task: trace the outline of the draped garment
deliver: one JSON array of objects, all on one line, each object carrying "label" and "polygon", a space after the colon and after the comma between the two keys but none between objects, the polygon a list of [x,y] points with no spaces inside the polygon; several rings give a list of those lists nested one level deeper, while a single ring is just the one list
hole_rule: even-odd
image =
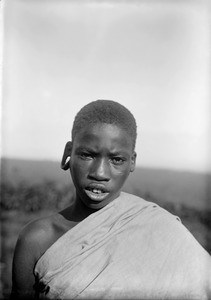
[{"label": "draped garment", "polygon": [[42,286],[42,298],[57,299],[201,299],[207,299],[210,288],[211,265],[210,256],[181,222],[178,218],[157,205],[130,194],[121,192],[120,196],[103,208],[89,216],[58,239],[41,257],[36,264],[34,272],[40,286]]}]

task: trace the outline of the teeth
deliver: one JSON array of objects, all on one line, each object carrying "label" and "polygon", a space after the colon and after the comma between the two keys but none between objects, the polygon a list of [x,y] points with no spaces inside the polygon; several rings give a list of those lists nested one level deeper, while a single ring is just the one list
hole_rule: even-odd
[{"label": "teeth", "polygon": [[95,193],[99,194],[103,192],[102,191],[98,189],[93,189],[92,191]]}]

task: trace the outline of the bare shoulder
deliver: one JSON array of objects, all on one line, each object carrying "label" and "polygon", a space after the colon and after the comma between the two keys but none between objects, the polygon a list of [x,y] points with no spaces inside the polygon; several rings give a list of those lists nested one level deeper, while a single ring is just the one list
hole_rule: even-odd
[{"label": "bare shoulder", "polygon": [[67,221],[58,213],[55,213],[49,216],[37,219],[29,223],[24,227],[20,233],[17,243],[16,248],[22,248],[25,250],[30,252],[30,256],[32,256],[34,261],[38,260],[43,253],[62,235],[73,226],[71,226],[71,222]]},{"label": "bare shoulder", "polygon": [[59,213],[55,213],[50,216],[38,219],[31,222],[24,227],[21,232],[17,241],[16,245],[13,259],[12,282],[12,295],[17,298],[19,297],[23,298],[26,294],[28,298],[35,293],[34,288],[35,283],[35,279],[33,271],[36,263],[39,259],[50,246],[62,235],[69,229],[74,225],[62,217]]},{"label": "bare shoulder", "polygon": [[18,240],[17,245],[20,244],[27,245],[27,248],[32,248],[30,249],[36,256],[36,258],[40,258],[39,257],[45,249],[45,244],[46,246],[50,242],[54,235],[53,225],[53,221],[55,217],[54,215],[51,216],[38,219],[37,219],[27,224],[22,230],[19,236]]}]

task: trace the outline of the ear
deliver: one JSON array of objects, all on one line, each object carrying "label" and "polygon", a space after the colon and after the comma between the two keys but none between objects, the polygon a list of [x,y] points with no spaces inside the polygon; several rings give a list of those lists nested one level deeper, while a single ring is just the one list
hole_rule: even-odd
[{"label": "ear", "polygon": [[[66,171],[67,170],[69,169],[69,163],[71,155],[72,147],[72,142],[68,141],[65,146],[65,147],[61,163],[61,168]],[[68,157],[69,159],[67,162]]]},{"label": "ear", "polygon": [[134,151],[131,158],[131,163],[130,172],[133,172],[135,170],[136,162],[136,157],[137,155],[135,151]]}]

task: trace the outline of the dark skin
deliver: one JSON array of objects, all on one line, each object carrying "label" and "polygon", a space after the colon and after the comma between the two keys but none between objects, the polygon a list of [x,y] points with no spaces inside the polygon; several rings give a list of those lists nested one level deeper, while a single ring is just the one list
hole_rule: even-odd
[{"label": "dark skin", "polygon": [[76,195],[72,205],[61,211],[51,216],[33,221],[24,228],[20,235],[16,245],[13,262],[13,274],[12,297],[16,298],[35,298],[35,278],[33,271],[36,263],[39,259],[52,244],[67,231],[75,226],[91,214],[102,208],[119,196],[121,189],[125,182],[130,172],[134,171],[135,167],[136,155],[133,148],[133,141],[126,131],[115,125],[105,124],[96,124],[79,131],[76,135],[73,142],[68,142],[65,148],[62,161],[62,166],[64,170],[69,169],[76,189]]}]

